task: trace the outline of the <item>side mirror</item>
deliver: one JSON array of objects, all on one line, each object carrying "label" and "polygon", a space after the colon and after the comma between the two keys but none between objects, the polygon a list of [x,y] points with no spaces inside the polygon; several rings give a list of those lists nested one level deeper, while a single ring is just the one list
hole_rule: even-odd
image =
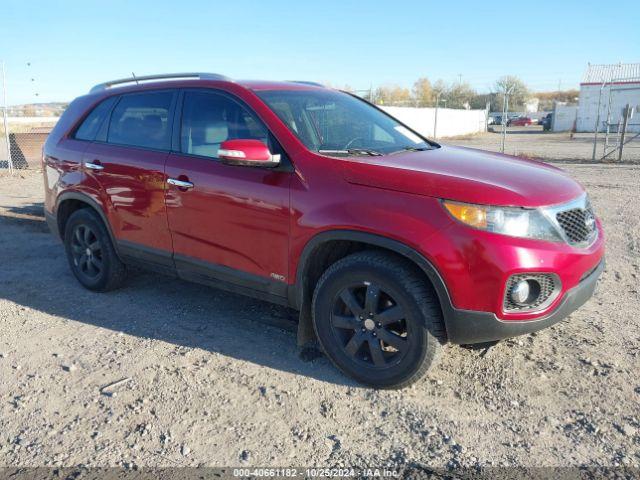
[{"label": "side mirror", "polygon": [[280,161],[280,154],[272,155],[267,146],[263,142],[253,139],[235,139],[222,142],[218,154],[219,158],[224,164],[260,167],[275,167],[279,165]]}]

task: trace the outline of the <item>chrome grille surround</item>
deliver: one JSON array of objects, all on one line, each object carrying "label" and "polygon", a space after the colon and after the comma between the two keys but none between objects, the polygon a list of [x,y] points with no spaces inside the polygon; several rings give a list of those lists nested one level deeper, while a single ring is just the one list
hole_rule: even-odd
[{"label": "chrome grille surround", "polygon": [[[533,312],[545,309],[556,299],[561,290],[561,282],[558,276],[552,273],[526,273],[512,275],[507,281],[505,288],[503,306],[504,311],[509,313],[528,312]],[[514,285],[521,280],[535,280],[540,286],[540,293],[536,301],[528,305],[519,305],[513,302],[510,295]]]},{"label": "chrome grille surround", "polygon": [[563,204],[541,208],[542,211],[555,228],[563,240],[569,245],[580,248],[585,248],[593,244],[598,236],[598,232],[594,213],[588,197],[586,193],[573,200]]}]

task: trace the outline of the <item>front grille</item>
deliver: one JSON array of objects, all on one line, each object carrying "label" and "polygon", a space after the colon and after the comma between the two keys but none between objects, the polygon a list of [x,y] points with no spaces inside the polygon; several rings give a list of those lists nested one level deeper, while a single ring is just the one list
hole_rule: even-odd
[{"label": "front grille", "polygon": [[558,223],[562,228],[570,244],[573,245],[583,244],[590,241],[595,234],[596,230],[595,218],[589,206],[585,208],[574,208],[556,213],[556,219]]},{"label": "front grille", "polygon": [[[504,310],[508,312],[518,312],[535,310],[543,308],[552,301],[560,290],[559,280],[552,274],[542,273],[544,274],[520,274],[511,276],[507,282],[504,299]],[[519,305],[513,302],[510,294],[513,287],[519,281],[528,279],[537,281],[540,286],[540,292],[538,297],[535,301],[528,305]]]}]

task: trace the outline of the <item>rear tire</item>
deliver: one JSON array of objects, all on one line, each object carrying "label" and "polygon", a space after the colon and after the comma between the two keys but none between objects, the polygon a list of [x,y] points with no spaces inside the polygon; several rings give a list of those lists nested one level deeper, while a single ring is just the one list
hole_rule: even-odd
[{"label": "rear tire", "polygon": [[84,208],[74,212],[66,223],[64,233],[64,242],[67,258],[73,274],[84,287],[92,291],[105,292],[119,288],[124,282],[127,272],[125,264],[119,259],[107,230],[99,215],[89,208]]},{"label": "rear tire", "polygon": [[377,388],[402,388],[418,380],[431,366],[439,351],[440,343],[445,341],[446,336],[440,307],[434,290],[411,263],[384,252],[367,251],[350,255],[340,260],[327,269],[318,282],[314,293],[312,307],[314,329],[320,344],[325,353],[338,369],[359,382]]}]

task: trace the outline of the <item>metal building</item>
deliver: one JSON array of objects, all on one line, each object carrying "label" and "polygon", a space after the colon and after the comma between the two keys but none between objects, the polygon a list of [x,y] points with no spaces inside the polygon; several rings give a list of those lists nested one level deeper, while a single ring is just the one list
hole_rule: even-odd
[{"label": "metal building", "polygon": [[617,126],[622,123],[624,116],[624,109],[628,104],[635,111],[626,130],[630,132],[640,132],[640,63],[620,63],[616,64],[603,64],[597,65],[589,64],[580,84],[579,106],[576,121],[576,131],[581,132],[594,132],[597,123],[599,132],[605,132],[608,124],[610,130],[617,130]]}]

